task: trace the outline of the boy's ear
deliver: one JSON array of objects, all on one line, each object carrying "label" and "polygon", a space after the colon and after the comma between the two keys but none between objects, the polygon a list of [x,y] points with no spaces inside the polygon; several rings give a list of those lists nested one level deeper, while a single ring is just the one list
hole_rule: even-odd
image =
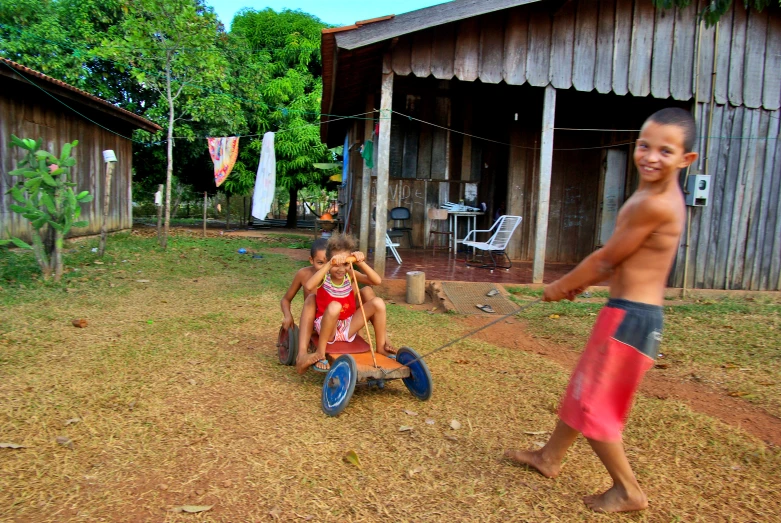
[{"label": "boy's ear", "polygon": [[697,152],[692,151],[683,155],[683,159],[680,165],[680,168],[684,168],[689,166],[695,161],[696,161],[699,155]]}]

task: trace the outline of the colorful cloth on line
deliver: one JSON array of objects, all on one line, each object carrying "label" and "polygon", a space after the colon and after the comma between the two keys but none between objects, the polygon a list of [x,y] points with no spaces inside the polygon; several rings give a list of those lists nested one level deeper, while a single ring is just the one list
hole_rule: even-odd
[{"label": "colorful cloth on line", "polygon": [[214,163],[215,181],[217,188],[223,183],[234,167],[238,153],[239,141],[239,137],[215,137],[213,138],[207,138],[210,155]]},{"label": "colorful cloth on line", "polygon": [[363,146],[361,151],[361,155],[365,161],[366,166],[370,169],[374,167],[373,154],[373,144],[372,140],[366,140]]},{"label": "colorful cloth on line", "polygon": [[260,220],[264,220],[269,212],[270,212],[275,193],[275,186],[276,166],[274,140],[275,136],[273,132],[266,132],[263,137],[261,152],[254,190],[252,208],[252,216]]}]

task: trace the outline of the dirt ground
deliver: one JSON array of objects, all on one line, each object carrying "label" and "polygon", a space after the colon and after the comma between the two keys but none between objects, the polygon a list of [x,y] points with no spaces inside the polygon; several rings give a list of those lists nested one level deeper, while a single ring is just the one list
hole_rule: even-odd
[{"label": "dirt ground", "polygon": [[[694,410],[717,418],[729,424],[743,429],[769,444],[781,447],[781,420],[758,407],[738,398],[731,397],[706,385],[694,382],[665,369],[653,369],[645,377],[640,389],[642,394],[664,400],[676,400],[685,403]],[[538,354],[561,365],[567,371],[574,369],[580,355],[581,347],[565,347],[532,337],[523,329],[524,323],[522,319],[510,318],[478,333],[474,337],[498,346]],[[377,291],[384,297],[403,303],[405,299],[406,285],[404,280],[386,280]],[[483,315],[459,316],[458,321],[463,324],[466,330],[471,330],[486,324],[496,318]],[[428,295],[426,303],[421,305],[407,305],[413,310],[430,310],[434,306]]]}]

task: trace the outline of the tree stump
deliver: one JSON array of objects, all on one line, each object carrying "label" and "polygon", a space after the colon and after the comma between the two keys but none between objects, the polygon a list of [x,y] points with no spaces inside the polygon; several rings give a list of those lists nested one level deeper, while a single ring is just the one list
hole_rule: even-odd
[{"label": "tree stump", "polygon": [[410,304],[421,304],[425,302],[425,273],[421,271],[412,271],[406,273],[406,301]]}]

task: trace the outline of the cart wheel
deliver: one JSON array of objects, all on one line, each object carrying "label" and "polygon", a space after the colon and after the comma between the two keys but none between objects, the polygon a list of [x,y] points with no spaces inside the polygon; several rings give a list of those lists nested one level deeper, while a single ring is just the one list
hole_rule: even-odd
[{"label": "cart wheel", "polygon": [[294,365],[297,359],[298,343],[298,329],[295,325],[290,329],[284,329],[284,327],[280,327],[277,344],[278,352],[278,357],[281,364],[286,365]]},{"label": "cart wheel", "polygon": [[357,367],[354,359],[351,355],[347,354],[341,356],[332,363],[330,371],[327,374],[323,385],[322,398],[322,408],[325,414],[332,416],[336,416],[342,412],[348,404],[354,391],[357,379]]},{"label": "cart wheel", "polygon": [[[401,364],[407,366],[410,370],[410,377],[403,378],[403,382],[411,393],[420,400],[425,401],[431,397],[433,390],[433,383],[430,371],[424,360],[417,360],[420,356],[414,349],[407,347],[401,347],[398,351],[396,361]],[[407,362],[415,362],[407,365]]]}]

